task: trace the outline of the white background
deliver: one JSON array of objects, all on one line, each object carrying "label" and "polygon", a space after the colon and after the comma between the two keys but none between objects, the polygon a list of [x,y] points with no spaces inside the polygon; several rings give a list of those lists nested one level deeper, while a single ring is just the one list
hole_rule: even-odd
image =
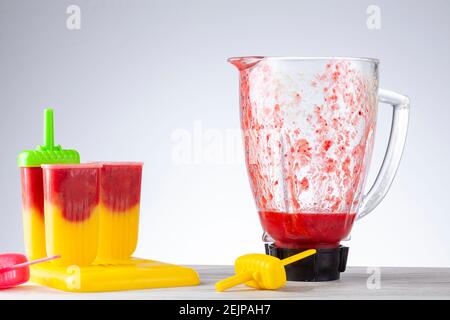
[{"label": "white background", "polygon": [[[0,0],[0,7],[0,209],[0,251],[22,251],[20,188],[16,157],[22,149],[33,148],[41,142],[42,108],[55,108],[56,142],[80,151],[83,160],[140,160],[145,161],[139,245],[135,255],[178,263],[201,264],[231,264],[238,255],[249,252],[262,252],[261,231],[243,163],[215,164],[203,157],[198,164],[176,164],[171,157],[175,145],[172,134],[181,128],[192,133],[198,120],[204,130],[218,129],[220,134],[239,127],[238,92],[238,72],[226,62],[226,57],[246,55],[345,56],[368,56],[380,59],[380,87],[406,93],[412,100],[410,130],[402,164],[389,194],[375,211],[355,225],[350,243],[349,265],[396,266],[450,266],[450,242],[448,202],[450,114],[448,106],[450,99],[449,45],[450,5],[448,1],[239,1],[24,1]],[[390,126],[391,107],[381,105],[375,151],[370,177],[374,177],[383,157]],[[70,31],[66,27],[66,9],[72,3],[81,7],[81,30]],[[366,9],[373,3],[381,8],[381,30],[368,30]],[[200,148],[206,148],[223,143],[208,135],[201,135]]]}]

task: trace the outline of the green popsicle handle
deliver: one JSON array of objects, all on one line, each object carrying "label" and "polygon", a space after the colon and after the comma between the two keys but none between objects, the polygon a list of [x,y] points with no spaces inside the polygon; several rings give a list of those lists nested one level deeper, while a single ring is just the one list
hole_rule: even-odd
[{"label": "green popsicle handle", "polygon": [[21,152],[18,157],[18,167],[38,167],[44,164],[73,164],[80,163],[80,158],[79,153],[75,150],[62,149],[61,145],[55,145],[54,140],[54,126],[53,109],[49,108],[44,109],[44,123],[43,138],[44,140],[42,145],[38,145],[35,150],[26,150]]},{"label": "green popsicle handle", "polygon": [[53,113],[53,109],[48,108],[44,110],[44,145],[47,150],[52,150],[54,146],[54,132]]}]

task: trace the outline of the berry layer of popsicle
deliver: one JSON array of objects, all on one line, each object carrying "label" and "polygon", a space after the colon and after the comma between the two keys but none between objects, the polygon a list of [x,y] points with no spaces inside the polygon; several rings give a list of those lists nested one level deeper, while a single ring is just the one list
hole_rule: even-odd
[{"label": "berry layer of popsicle", "polygon": [[98,260],[121,260],[129,258],[136,249],[138,234],[140,202],[142,171],[143,163],[136,163],[102,163],[100,179],[100,216],[99,239]]},{"label": "berry layer of popsicle", "polygon": [[26,254],[29,260],[33,260],[46,257],[45,238],[44,215],[43,179],[42,169],[39,167],[20,167],[21,178],[22,198],[23,222],[23,228]]},{"label": "berry layer of popsicle", "polygon": [[48,255],[61,255],[61,259],[54,261],[54,263],[66,265],[88,265],[92,263],[97,255],[98,243],[99,211],[99,187],[100,165],[42,165],[44,176],[44,193],[46,236],[46,246]]}]

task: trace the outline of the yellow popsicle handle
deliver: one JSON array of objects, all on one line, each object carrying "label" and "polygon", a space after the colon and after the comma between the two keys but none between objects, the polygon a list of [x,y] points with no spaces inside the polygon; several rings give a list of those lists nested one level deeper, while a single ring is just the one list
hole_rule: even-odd
[{"label": "yellow popsicle handle", "polygon": [[249,271],[241,273],[240,273],[223,280],[220,281],[216,283],[215,287],[217,291],[221,292],[231,288],[240,284],[244,283],[253,279],[253,273]]},{"label": "yellow popsicle handle", "polygon": [[307,250],[289,257],[282,260],[281,261],[283,264],[285,266],[292,263],[305,258],[309,256],[313,255],[317,252],[316,251],[315,249],[311,249]]}]

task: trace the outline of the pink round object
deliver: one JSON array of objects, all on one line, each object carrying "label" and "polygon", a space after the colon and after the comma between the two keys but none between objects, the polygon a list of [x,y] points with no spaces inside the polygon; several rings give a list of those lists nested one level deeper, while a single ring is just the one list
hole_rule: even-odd
[{"label": "pink round object", "polygon": [[5,289],[17,286],[24,283],[28,281],[30,277],[29,267],[25,266],[20,268],[13,269],[9,269],[9,267],[12,267],[18,264],[26,263],[28,261],[25,255],[16,253],[10,253],[6,254],[0,254],[0,289]]}]

